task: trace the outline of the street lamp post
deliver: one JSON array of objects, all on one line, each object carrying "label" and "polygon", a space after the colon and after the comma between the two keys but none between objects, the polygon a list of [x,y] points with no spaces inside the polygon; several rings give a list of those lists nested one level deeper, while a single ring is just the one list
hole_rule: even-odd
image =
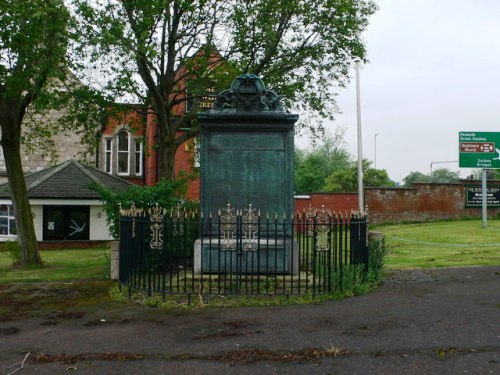
[{"label": "street lamp post", "polygon": [[360,62],[356,61],[355,67],[356,75],[356,96],[357,118],[357,140],[358,162],[358,197],[359,213],[364,212],[364,198],[363,183],[362,148],[362,143],[361,120],[361,114],[360,91],[360,80],[359,78]]},{"label": "street lamp post", "polygon": [[435,164],[452,163],[457,163],[460,161],[434,161],[430,163],[430,175],[432,178],[433,170],[433,165]]},{"label": "street lamp post", "polygon": [[374,139],[374,167],[376,170],[377,166],[377,136],[380,134],[376,133],[375,132]]}]

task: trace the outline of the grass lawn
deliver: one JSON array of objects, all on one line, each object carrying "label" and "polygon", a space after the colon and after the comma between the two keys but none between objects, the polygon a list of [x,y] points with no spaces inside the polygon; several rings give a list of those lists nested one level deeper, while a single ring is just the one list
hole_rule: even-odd
[{"label": "grass lawn", "polygon": [[385,225],[375,226],[370,229],[382,232],[385,236],[388,252],[386,259],[386,268],[442,267],[483,265],[500,265],[500,220],[488,220],[488,228],[482,229],[482,220],[471,220],[469,221],[453,221],[413,224]]},{"label": "grass lawn", "polygon": [[109,274],[109,258],[110,252],[109,248],[94,248],[91,249],[51,250],[41,251],[41,256],[44,263],[44,267],[27,269],[19,269],[13,268],[9,254],[5,252],[0,252],[0,284],[15,282],[59,281],[77,280],[86,279],[100,279],[107,278]]},{"label": "grass lawn", "polygon": [[[472,220],[468,221],[452,221],[428,223],[387,225],[373,226],[370,230],[381,231],[385,236],[388,252],[385,263],[387,268],[444,267],[457,266],[488,265],[500,265],[500,220],[488,220],[488,229],[483,229],[481,220]],[[55,281],[64,281],[88,279],[107,279],[109,275],[109,248],[94,248],[92,249],[51,250],[41,251],[44,266],[40,268],[22,269],[16,269],[11,266],[11,260],[8,253],[0,251],[0,284],[20,282]]]}]

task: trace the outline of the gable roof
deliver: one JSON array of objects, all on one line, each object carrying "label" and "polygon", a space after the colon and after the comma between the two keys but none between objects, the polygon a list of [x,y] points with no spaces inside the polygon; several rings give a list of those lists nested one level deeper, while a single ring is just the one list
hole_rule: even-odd
[{"label": "gable roof", "polygon": [[[69,160],[57,165],[53,166],[31,174],[25,177],[29,199],[101,199],[100,194],[89,189],[90,183],[96,183],[114,190],[124,190],[133,185],[132,184],[120,178],[112,176],[100,170],[81,163],[75,160]],[[8,182],[0,185],[0,198],[10,198]]]}]

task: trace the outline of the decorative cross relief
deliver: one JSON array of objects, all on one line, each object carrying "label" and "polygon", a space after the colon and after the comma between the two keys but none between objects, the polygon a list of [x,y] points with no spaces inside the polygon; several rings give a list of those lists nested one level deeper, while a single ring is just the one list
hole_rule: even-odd
[{"label": "decorative cross relief", "polygon": [[221,242],[220,249],[226,251],[232,251],[236,250],[237,245],[236,240],[237,221],[237,217],[233,211],[234,210],[228,202],[227,209],[222,209],[222,214],[219,210],[219,214],[221,237]]},{"label": "decorative cross relief", "polygon": [[323,205],[321,209],[317,212],[315,217],[316,229],[316,247],[317,251],[330,251],[330,245],[328,240],[328,236],[330,229],[331,215],[329,211],[327,211]]},{"label": "decorative cross relief", "polygon": [[244,213],[242,217],[243,242],[242,247],[244,251],[256,251],[258,248],[258,225],[260,212],[256,214],[256,209],[250,204],[248,209],[244,209]]},{"label": "decorative cross relief", "polygon": [[132,217],[132,238],[135,238],[136,230],[136,222],[135,218],[139,216],[142,217],[144,214],[144,210],[140,208],[136,208],[135,204],[133,202],[131,206],[129,209],[125,209],[121,207],[121,204],[119,204],[120,214],[122,216]]},{"label": "decorative cross relief", "polygon": [[239,241],[241,240],[242,248],[243,251],[257,251],[258,247],[258,236],[260,211],[258,212],[250,203],[249,207],[242,210],[231,208],[231,206],[228,202],[227,209],[219,210],[220,230],[221,236],[220,249],[226,251],[232,251],[237,250]]},{"label": "decorative cross relief", "polygon": [[314,229],[313,231],[314,223],[314,218],[316,214],[315,210],[312,206],[312,204],[309,204],[309,206],[305,212],[305,223],[308,229],[308,233],[306,233],[310,236],[314,236]]},{"label": "decorative cross relief", "polygon": [[163,225],[164,213],[162,208],[157,205],[151,208],[150,213],[150,224],[151,236],[150,245],[151,249],[161,249],[163,245]]}]

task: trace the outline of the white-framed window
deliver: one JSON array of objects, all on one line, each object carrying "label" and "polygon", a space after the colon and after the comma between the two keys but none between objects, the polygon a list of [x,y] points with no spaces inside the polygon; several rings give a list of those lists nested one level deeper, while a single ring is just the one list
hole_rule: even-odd
[{"label": "white-framed window", "polygon": [[141,141],[136,139],[135,142],[135,173],[137,176],[141,176],[143,172],[143,156],[142,158],[143,152],[143,145]]},{"label": "white-framed window", "polygon": [[125,130],[121,130],[117,135],[117,171],[118,175],[130,175],[130,140],[131,138],[129,133]]},{"label": "white-framed window", "polygon": [[104,164],[104,169],[106,173],[112,174],[113,156],[113,145],[112,138],[105,138],[104,142],[105,142]]},{"label": "white-framed window", "polygon": [[6,235],[8,236],[16,234],[16,228],[13,205],[8,204],[0,204],[0,235]]},{"label": "white-framed window", "polygon": [[103,146],[103,151],[102,168],[106,173],[114,175],[131,177],[134,176],[142,176],[144,172],[144,165],[143,156],[144,148],[141,135],[136,136],[130,131],[126,125],[122,125],[113,136],[109,135],[102,138]]}]

